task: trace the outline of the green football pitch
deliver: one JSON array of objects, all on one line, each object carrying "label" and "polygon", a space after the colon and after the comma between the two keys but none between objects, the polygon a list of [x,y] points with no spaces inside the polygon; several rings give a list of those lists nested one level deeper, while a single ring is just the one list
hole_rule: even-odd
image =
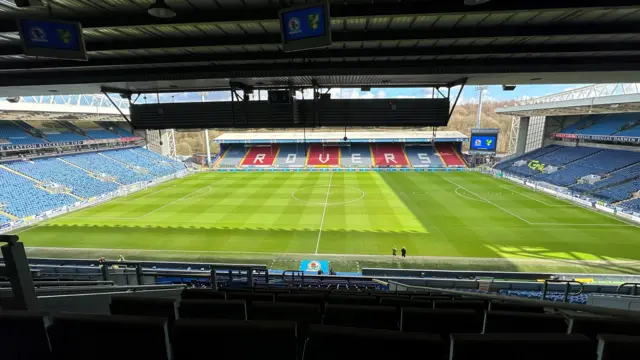
[{"label": "green football pitch", "polygon": [[[293,262],[305,259],[329,259],[341,270],[355,270],[369,266],[417,268],[509,270],[560,270],[576,272],[616,272],[631,273],[640,271],[640,229],[635,225],[569,203],[504,180],[472,172],[436,172],[432,173],[368,172],[301,172],[215,173],[196,174],[96,206],[77,211],[18,231],[31,256],[82,257],[115,256],[124,253],[130,259],[266,262],[275,267],[297,268]],[[391,259],[392,246],[408,248],[408,260]]]}]

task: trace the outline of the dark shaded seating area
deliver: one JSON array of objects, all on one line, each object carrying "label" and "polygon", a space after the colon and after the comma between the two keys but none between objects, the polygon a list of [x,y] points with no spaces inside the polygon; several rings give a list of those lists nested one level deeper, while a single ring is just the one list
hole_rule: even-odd
[{"label": "dark shaded seating area", "polygon": [[111,297],[110,315],[65,314],[59,315],[28,312],[0,312],[0,345],[2,359],[14,360],[33,359],[118,359],[137,358],[160,359],[202,359],[203,351],[215,358],[251,359],[262,358],[301,360],[315,359],[350,360],[357,358],[372,360],[419,354],[421,359],[450,359],[461,360],[482,358],[527,360],[532,359],[622,359],[625,354],[638,354],[640,335],[640,321],[630,319],[555,313],[548,309],[511,303],[489,302],[468,296],[439,299],[433,295],[362,293],[355,295],[325,291],[310,291],[280,288],[272,292],[268,288],[221,291],[202,289],[185,289],[178,300],[130,295]]}]

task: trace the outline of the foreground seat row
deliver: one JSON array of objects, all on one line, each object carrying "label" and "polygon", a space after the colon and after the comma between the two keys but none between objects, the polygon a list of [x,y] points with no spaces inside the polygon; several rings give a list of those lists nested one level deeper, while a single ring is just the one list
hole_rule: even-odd
[{"label": "foreground seat row", "polygon": [[[49,317],[43,314],[15,312],[0,313],[0,344],[2,359],[13,360],[21,359],[110,360],[116,359],[199,360],[207,358],[220,359],[254,360],[258,358],[289,360],[352,360],[356,358],[372,360],[394,358],[400,356],[417,356],[421,359],[439,359],[468,360],[481,358],[526,360],[543,358],[547,360],[596,359],[596,344],[586,336],[578,334],[452,334],[449,339],[436,334],[415,333],[318,325],[311,325],[303,351],[299,349],[300,338],[296,322],[177,319],[170,326],[165,318],[106,315],[65,315]],[[640,349],[640,337],[601,335],[598,341],[599,359],[613,360],[630,358],[628,354],[637,354]]]}]

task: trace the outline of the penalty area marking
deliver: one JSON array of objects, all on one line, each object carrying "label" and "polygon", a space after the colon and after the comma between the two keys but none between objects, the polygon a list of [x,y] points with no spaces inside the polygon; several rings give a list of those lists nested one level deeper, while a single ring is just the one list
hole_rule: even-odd
[{"label": "penalty area marking", "polygon": [[459,190],[462,190],[467,191],[467,190],[461,187],[459,187],[455,189],[455,193],[460,196],[467,199],[474,201],[486,203],[486,201],[478,199],[475,199],[467,196],[463,194],[459,193]]},{"label": "penalty area marking", "polygon": [[458,187],[456,188],[461,188],[471,194],[472,194],[477,197],[509,214],[513,216],[530,225],[532,225],[532,223],[525,219],[502,207],[488,200],[474,192],[469,190],[462,186],[446,178],[439,175],[441,178],[450,183],[456,186]]},{"label": "penalty area marking", "polygon": [[544,205],[551,207],[575,207],[575,205],[567,204],[551,204],[546,202],[539,199],[537,199],[524,193],[519,192],[508,187],[504,185],[501,185],[501,187],[507,190],[525,197],[538,202]]}]

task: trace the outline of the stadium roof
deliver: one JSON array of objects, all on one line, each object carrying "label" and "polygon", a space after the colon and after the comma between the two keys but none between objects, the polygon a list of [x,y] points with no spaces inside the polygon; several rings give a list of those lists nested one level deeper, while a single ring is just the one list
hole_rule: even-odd
[{"label": "stadium roof", "polygon": [[[220,143],[242,143],[246,142],[255,143],[284,143],[307,142],[342,142],[346,134],[349,141],[362,142],[374,142],[378,141],[391,142],[430,142],[433,138],[433,132],[427,131],[369,131],[323,132],[227,132],[215,138],[213,142]],[[435,134],[435,140],[448,141],[467,141],[468,137],[457,131],[437,131]]]},{"label": "stadium roof", "polygon": [[[409,86],[448,85],[466,81],[470,84],[511,84],[640,81],[640,26],[640,4],[635,0],[545,0],[531,1],[493,0],[481,5],[465,6],[463,0],[331,0],[333,46],[329,49],[290,53],[282,53],[277,13],[280,8],[305,2],[298,0],[166,0],[178,15],[173,19],[161,19],[148,16],[147,9],[154,0],[48,0],[48,7],[17,8],[11,1],[2,0],[0,7],[0,96],[46,95],[50,90],[70,94],[96,93],[102,90],[117,92],[146,92],[227,89],[232,81],[256,87],[311,86],[314,81],[323,87],[348,86]],[[23,17],[41,17],[81,21],[90,61],[82,62],[27,58],[22,53],[15,20]]]},{"label": "stadium roof", "polygon": [[632,84],[600,84],[583,87],[525,101],[515,106],[499,108],[495,111],[501,114],[517,116],[552,116],[594,114],[606,114],[628,112],[640,112],[640,84],[634,83]]}]

